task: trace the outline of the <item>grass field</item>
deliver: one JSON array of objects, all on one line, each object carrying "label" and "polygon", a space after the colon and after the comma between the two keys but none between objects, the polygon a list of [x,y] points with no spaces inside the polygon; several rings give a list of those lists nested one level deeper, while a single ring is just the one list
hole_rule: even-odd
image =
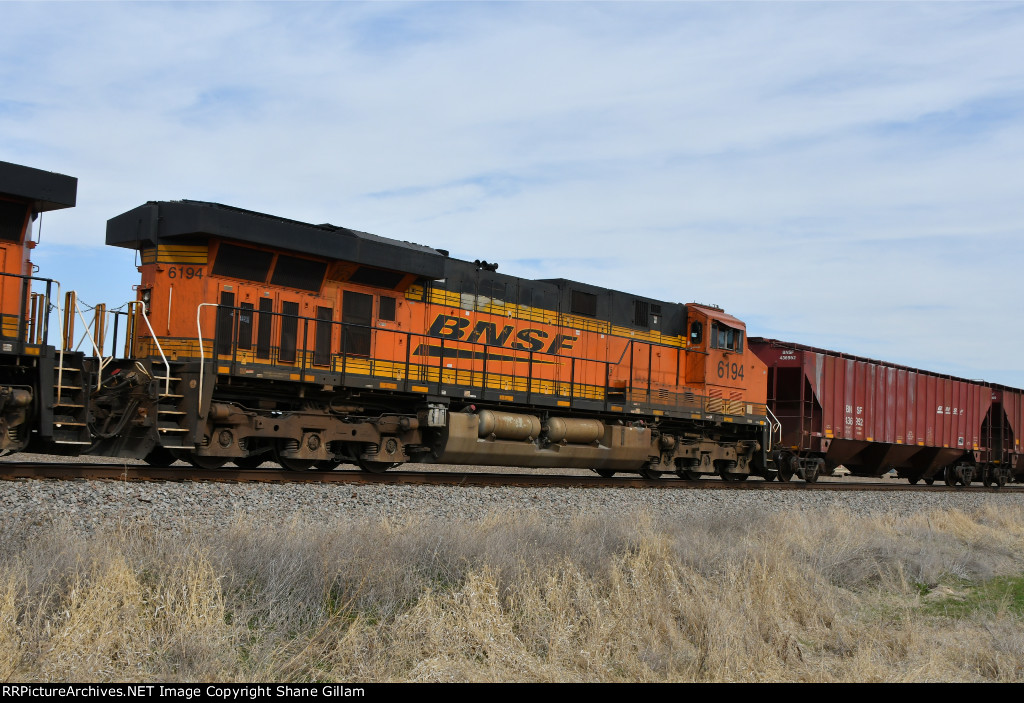
[{"label": "grass field", "polygon": [[324,527],[295,522],[270,530],[241,520],[221,532],[194,532],[115,525],[95,535],[77,535],[65,526],[6,526],[0,556],[0,681],[55,681],[369,682],[384,681],[1023,681],[1024,670],[1024,509],[861,518],[845,513],[748,514],[696,524],[665,524],[647,515],[632,519],[570,518],[557,527],[531,513],[508,514],[473,523],[417,521]]}]

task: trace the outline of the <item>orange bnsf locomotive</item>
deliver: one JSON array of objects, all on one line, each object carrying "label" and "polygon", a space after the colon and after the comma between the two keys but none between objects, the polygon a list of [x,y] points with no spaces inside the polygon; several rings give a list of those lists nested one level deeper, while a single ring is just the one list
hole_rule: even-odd
[{"label": "orange bnsf locomotive", "polygon": [[737,481],[753,474],[773,476],[767,460],[772,431],[765,406],[766,366],[747,348],[745,324],[712,306],[669,303],[567,280],[528,280],[498,273],[497,265],[453,259],[444,251],[326,224],[314,225],[206,202],[151,202],[108,221],[107,243],[139,251],[141,282],[131,314],[127,359],[107,364],[93,396],[94,454],[145,458],[155,466],[183,458],[200,467],[257,466],[270,459],[290,469],[331,468],[345,462],[376,472],[407,462],[589,468],[607,477],[616,472],[638,472],[645,476],[718,474]]},{"label": "orange bnsf locomotive", "polygon": [[54,346],[49,327],[50,300],[59,299],[60,287],[56,281],[35,276],[30,254],[37,242],[32,240],[32,227],[44,212],[73,207],[76,203],[77,178],[0,161],[0,451],[11,452],[27,449],[56,453],[76,453],[92,445],[87,425],[87,362],[83,353],[64,352],[64,345]]}]

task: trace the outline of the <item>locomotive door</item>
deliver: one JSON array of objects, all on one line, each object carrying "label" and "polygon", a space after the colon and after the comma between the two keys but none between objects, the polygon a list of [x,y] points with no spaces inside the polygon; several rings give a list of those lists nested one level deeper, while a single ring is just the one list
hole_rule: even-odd
[{"label": "locomotive door", "polygon": [[282,294],[280,298],[280,339],[278,357],[278,361],[284,363],[296,363],[297,351],[300,323],[299,317],[300,305],[297,300],[286,300]]},{"label": "locomotive door", "polygon": [[342,301],[342,350],[345,355],[367,358],[371,357],[372,345],[372,328],[373,296],[352,291],[344,291]]},{"label": "locomotive door", "polygon": [[707,316],[691,309],[688,319],[688,337],[685,355],[686,360],[685,377],[685,384],[704,384],[706,374],[707,352]]},{"label": "locomotive door", "polygon": [[273,307],[273,299],[266,295],[259,298],[257,321],[256,348],[255,352],[257,359],[264,359],[269,360],[271,355],[272,339],[272,329],[274,322]]},{"label": "locomotive door", "polygon": [[216,353],[219,356],[232,354],[235,314],[233,309],[235,305],[235,295],[232,286],[226,286],[220,291],[219,305],[217,309],[215,334],[216,342]]},{"label": "locomotive door", "polygon": [[333,308],[317,305],[316,310],[316,316],[313,359],[313,364],[317,366],[329,366],[331,359],[331,344],[333,329]]}]

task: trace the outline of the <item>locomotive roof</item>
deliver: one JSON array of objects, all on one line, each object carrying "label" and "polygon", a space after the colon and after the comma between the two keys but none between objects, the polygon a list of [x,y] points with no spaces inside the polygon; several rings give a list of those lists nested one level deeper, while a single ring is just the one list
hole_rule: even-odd
[{"label": "locomotive roof", "polygon": [[34,212],[42,212],[76,206],[77,178],[7,162],[0,161],[0,194],[19,198],[31,201]]},{"label": "locomotive roof", "polygon": [[106,234],[106,244],[135,249],[140,249],[170,239],[194,239],[200,237],[218,237],[336,260],[342,260],[392,270],[415,274],[424,278],[437,279],[445,276],[445,254],[426,246],[397,240],[329,224],[317,225],[209,202],[183,200],[179,201],[153,201],[108,220]]}]

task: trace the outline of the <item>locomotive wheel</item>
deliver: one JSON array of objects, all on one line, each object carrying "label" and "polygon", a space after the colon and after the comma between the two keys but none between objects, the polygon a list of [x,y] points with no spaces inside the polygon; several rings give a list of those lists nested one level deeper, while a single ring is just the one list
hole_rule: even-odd
[{"label": "locomotive wheel", "polygon": [[188,460],[194,467],[206,470],[220,469],[227,461],[227,458],[221,457],[202,456],[191,453]]},{"label": "locomotive wheel", "polygon": [[264,464],[267,458],[264,454],[236,458],[232,460],[237,467],[245,469],[254,469]]},{"label": "locomotive wheel", "polygon": [[360,460],[358,464],[361,470],[365,472],[378,474],[386,472],[389,469],[398,466],[398,463]]},{"label": "locomotive wheel", "polygon": [[639,474],[642,478],[650,480],[657,480],[661,478],[662,472],[645,466],[639,470]]},{"label": "locomotive wheel", "polygon": [[305,471],[313,467],[315,460],[311,459],[290,458],[282,456],[282,448],[287,444],[281,439],[274,448],[273,456],[274,460],[284,469],[290,471]]},{"label": "locomotive wheel", "polygon": [[604,469],[597,469],[593,470],[602,478],[611,478],[616,475],[616,470]]},{"label": "locomotive wheel", "polygon": [[166,468],[171,466],[177,459],[169,450],[164,447],[159,446],[154,448],[151,452],[144,457],[144,461],[151,466],[161,468]]},{"label": "locomotive wheel", "polygon": [[701,475],[699,472],[689,469],[684,469],[677,470],[677,474],[681,478],[691,481],[696,481],[701,479]]}]

